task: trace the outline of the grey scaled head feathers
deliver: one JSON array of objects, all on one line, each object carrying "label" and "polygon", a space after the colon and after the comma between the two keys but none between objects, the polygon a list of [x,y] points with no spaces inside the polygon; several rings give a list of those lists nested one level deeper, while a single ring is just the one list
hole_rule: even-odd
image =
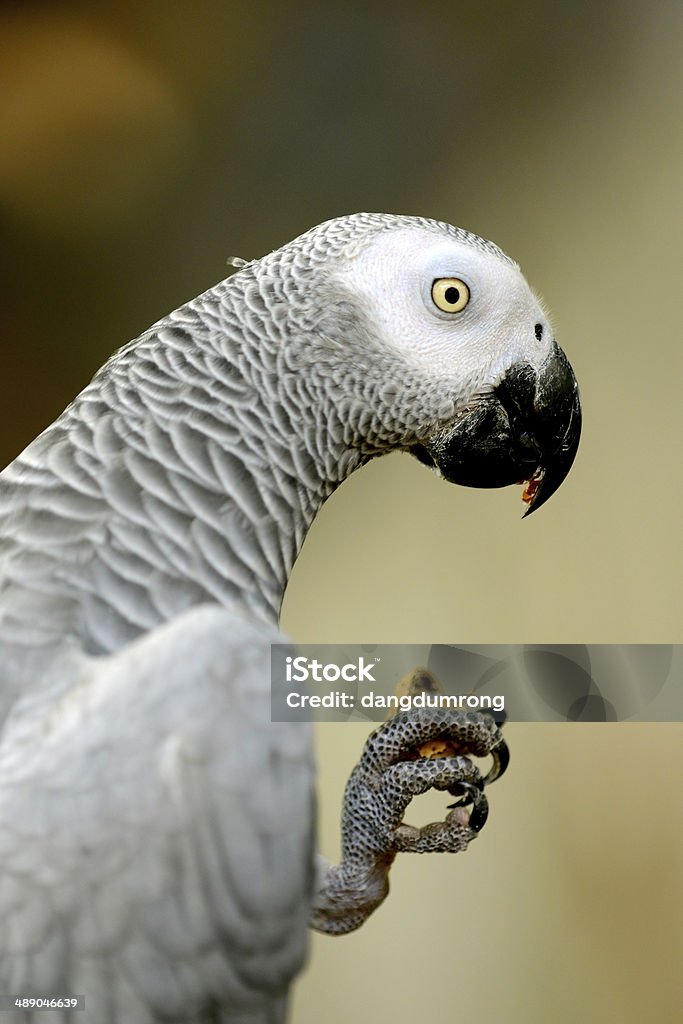
[{"label": "grey scaled head feathers", "polygon": [[359,213],[324,223],[252,267],[264,274],[272,264],[304,282],[308,312],[305,332],[295,362],[308,364],[308,375],[319,382],[329,405],[335,409],[347,441],[373,454],[395,447],[405,448],[452,482],[479,487],[496,487],[533,480],[527,514],[542,505],[565,479],[576,454],[580,435],[581,415],[577,383],[567,359],[555,341],[546,314],[515,263],[493,243],[451,225],[422,218]]}]

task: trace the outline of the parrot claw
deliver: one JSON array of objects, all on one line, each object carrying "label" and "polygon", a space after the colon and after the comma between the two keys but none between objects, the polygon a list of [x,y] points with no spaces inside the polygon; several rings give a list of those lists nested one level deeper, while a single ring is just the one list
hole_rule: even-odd
[{"label": "parrot claw", "polygon": [[[463,852],[486,824],[489,804],[484,793],[484,786],[502,775],[509,761],[508,749],[494,720],[485,714],[456,712],[451,709],[424,708],[401,712],[383,723],[371,734],[346,786],[342,822],[342,863],[330,868],[315,901],[311,922],[315,929],[336,935],[356,929],[384,899],[389,889],[388,873],[397,853]],[[402,820],[411,799],[431,789],[446,791],[463,798],[450,807],[445,819],[417,828]],[[493,754],[493,766],[484,777],[470,758]],[[438,749],[438,755],[423,753]]]}]

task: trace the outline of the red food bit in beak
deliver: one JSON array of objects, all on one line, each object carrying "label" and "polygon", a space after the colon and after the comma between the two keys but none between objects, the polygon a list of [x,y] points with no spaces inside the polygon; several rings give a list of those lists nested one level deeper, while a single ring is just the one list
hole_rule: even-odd
[{"label": "red food bit in beak", "polygon": [[533,478],[525,482],[526,486],[521,498],[527,504],[531,502],[537,490],[540,483],[540,480]]}]

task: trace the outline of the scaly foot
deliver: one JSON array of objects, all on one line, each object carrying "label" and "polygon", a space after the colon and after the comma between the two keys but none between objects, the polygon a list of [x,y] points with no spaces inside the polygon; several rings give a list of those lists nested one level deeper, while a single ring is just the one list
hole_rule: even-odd
[{"label": "scaly foot", "polygon": [[[494,720],[488,715],[442,708],[427,708],[401,712],[378,727],[370,736],[346,786],[342,818],[342,863],[329,869],[316,898],[310,925],[329,934],[340,934],[356,929],[385,898],[389,890],[388,873],[397,852],[458,852],[466,849],[486,821],[488,806],[483,787],[501,775],[509,762],[507,747]],[[417,829],[403,822],[404,811],[414,797],[431,789],[445,791],[463,797],[442,820]],[[434,740],[445,741],[449,756],[429,757],[420,755],[420,750]],[[481,757],[491,753],[494,766],[483,777],[469,756]]]}]

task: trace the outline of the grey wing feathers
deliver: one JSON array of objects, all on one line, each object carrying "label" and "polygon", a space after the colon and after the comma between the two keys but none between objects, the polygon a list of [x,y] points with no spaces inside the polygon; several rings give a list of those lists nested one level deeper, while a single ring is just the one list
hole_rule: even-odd
[{"label": "grey wing feathers", "polygon": [[276,1021],[284,1010],[284,992],[303,960],[313,884],[313,772],[307,728],[269,722],[269,642],[281,639],[274,629],[217,606],[204,605],[151,633],[112,657],[83,660],[81,673],[60,696],[8,718],[0,762],[0,991],[79,992],[105,1024],[148,1024],[152,1021],[238,1021]]}]

